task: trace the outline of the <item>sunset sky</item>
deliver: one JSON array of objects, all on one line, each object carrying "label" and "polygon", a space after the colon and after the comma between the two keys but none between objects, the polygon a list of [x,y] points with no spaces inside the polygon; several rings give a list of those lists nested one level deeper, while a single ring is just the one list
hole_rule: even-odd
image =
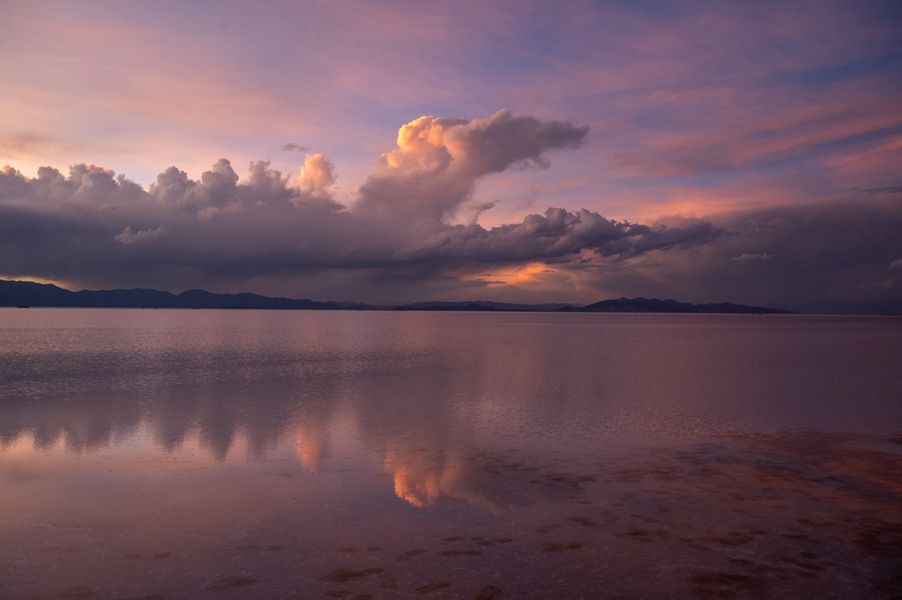
[{"label": "sunset sky", "polygon": [[367,302],[403,302],[441,299],[587,303],[618,296],[666,297],[695,302],[731,301],[809,311],[902,312],[902,5],[895,1],[819,2],[54,2],[4,0],[0,15],[0,277],[54,282],[70,288],[150,287],[178,291],[190,288]]}]

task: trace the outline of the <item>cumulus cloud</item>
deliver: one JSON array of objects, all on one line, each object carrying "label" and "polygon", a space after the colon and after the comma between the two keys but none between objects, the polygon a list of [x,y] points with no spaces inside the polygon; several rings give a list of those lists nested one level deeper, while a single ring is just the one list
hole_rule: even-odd
[{"label": "cumulus cloud", "polygon": [[517,117],[505,109],[486,118],[470,120],[455,118],[420,117],[401,127],[397,137],[397,148],[382,155],[376,164],[376,170],[362,186],[355,210],[373,215],[393,218],[441,220],[454,214],[461,205],[471,197],[477,179],[488,174],[501,172],[514,165],[540,167],[547,166],[546,150],[579,147],[588,132],[588,128],[557,121],[544,121],[531,117]]},{"label": "cumulus cloud", "polygon": [[[552,208],[524,217],[521,222],[486,228],[477,223],[479,213],[492,207],[473,197],[480,177],[514,168],[544,168],[550,151],[580,146],[587,128],[500,112],[484,119],[420,117],[400,128],[396,148],[383,154],[349,206],[339,204],[331,193],[337,178],[332,163],[320,153],[307,154],[297,177],[284,176],[265,162],[252,162],[242,178],[227,159],[218,160],[196,180],[175,166],[167,169],[146,189],[107,169],[85,163],[72,166],[67,175],[45,166],[32,179],[9,167],[0,170],[0,273],[114,287],[139,285],[173,289],[201,286],[234,291],[242,289],[361,301],[399,301],[489,293],[517,294],[517,288],[484,273],[514,273],[527,264],[533,276],[507,278],[543,290],[542,300],[590,301],[609,294],[673,296],[688,300],[729,300],[806,308],[821,299],[836,306],[887,306],[896,300],[901,288],[859,288],[866,283],[885,280],[885,270],[902,256],[902,203],[884,194],[867,201],[775,209],[721,216],[714,220],[686,220],[663,223],[634,223],[609,219],[594,211]],[[474,214],[462,224],[454,219],[466,205]],[[291,292],[278,285],[291,280]]]},{"label": "cumulus cloud", "polygon": [[168,232],[168,228],[162,224],[154,228],[133,231],[131,226],[126,226],[114,239],[119,243],[127,245],[150,242],[163,236]]},{"label": "cumulus cloud", "polygon": [[319,197],[328,197],[329,193],[329,189],[335,182],[334,165],[321,153],[315,153],[307,156],[301,169],[297,182],[298,187],[303,194]]}]

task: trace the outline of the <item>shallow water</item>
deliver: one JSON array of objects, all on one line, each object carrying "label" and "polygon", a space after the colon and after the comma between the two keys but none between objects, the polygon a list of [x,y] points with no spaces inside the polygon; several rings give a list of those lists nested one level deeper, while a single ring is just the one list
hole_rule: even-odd
[{"label": "shallow water", "polygon": [[247,597],[352,598],[806,597],[869,598],[902,594],[902,339],[902,319],[857,317],[443,313],[0,309],[0,597],[143,598]]}]

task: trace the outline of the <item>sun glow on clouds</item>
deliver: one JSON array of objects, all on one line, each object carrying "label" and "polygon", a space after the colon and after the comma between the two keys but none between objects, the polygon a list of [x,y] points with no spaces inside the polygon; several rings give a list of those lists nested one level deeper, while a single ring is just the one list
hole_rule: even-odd
[{"label": "sun glow on clouds", "polygon": [[482,281],[489,287],[506,285],[525,286],[537,282],[541,275],[555,273],[554,269],[549,268],[546,264],[538,262],[534,262],[523,265],[515,265],[502,267],[489,272],[473,275],[466,275],[461,278],[465,281]]},{"label": "sun glow on clouds", "polygon": [[0,273],[0,280],[13,280],[22,281],[40,284],[50,284],[62,287],[67,287],[68,283],[64,280],[23,275],[12,275]]}]

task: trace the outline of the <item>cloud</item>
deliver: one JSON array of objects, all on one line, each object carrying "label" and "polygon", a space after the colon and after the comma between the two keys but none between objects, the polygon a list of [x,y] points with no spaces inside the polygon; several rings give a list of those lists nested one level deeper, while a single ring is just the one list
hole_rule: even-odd
[{"label": "cloud", "polygon": [[688,301],[733,301],[810,310],[888,310],[902,305],[901,287],[874,286],[902,257],[902,202],[894,195],[878,194],[856,200],[723,213],[710,218],[643,223],[615,220],[588,209],[547,208],[513,223],[484,228],[476,218],[492,205],[477,198],[478,182],[487,175],[517,168],[545,168],[550,151],[579,147],[587,129],[564,122],[539,120],[502,111],[483,119],[421,117],[401,127],[396,147],[382,155],[350,205],[339,204],[332,193],[336,179],[333,165],[322,153],[307,154],[297,177],[285,176],[265,161],[252,162],[242,178],[227,159],[218,160],[196,180],[175,166],[164,170],[147,190],[110,170],[90,164],[75,164],[67,175],[45,166],[32,179],[9,167],[0,170],[0,272],[103,287],[147,286],[175,290],[201,286],[224,291],[246,290],[329,299],[389,302],[438,298],[515,300],[588,302],[611,295],[673,296]]},{"label": "cloud", "polygon": [[329,189],[335,182],[334,165],[321,153],[315,153],[307,156],[301,169],[297,182],[298,187],[303,194],[318,197],[329,197]]},{"label": "cloud", "polygon": [[769,261],[773,259],[776,255],[764,253],[744,253],[742,254],[731,258],[730,260],[738,262],[750,262]]},{"label": "cloud", "polygon": [[127,245],[151,242],[163,236],[168,232],[168,228],[162,224],[154,228],[133,231],[131,226],[126,226],[114,239],[119,243]]},{"label": "cloud", "polygon": [[35,133],[18,131],[16,132],[0,133],[0,155],[17,157],[26,156],[38,156],[46,152],[51,149],[57,149],[65,145],[60,140],[54,139],[48,136]]},{"label": "cloud", "polygon": [[470,206],[471,214],[469,221],[470,224],[477,224],[480,216],[484,213],[490,210],[495,207],[495,202],[480,202]]},{"label": "cloud", "polygon": [[548,164],[544,154],[547,150],[579,147],[589,129],[558,121],[542,121],[533,117],[516,117],[505,109],[483,119],[441,118],[422,116],[401,127],[397,139],[397,148],[382,155],[377,163],[376,171],[363,184],[354,210],[363,213],[394,218],[441,220],[454,215],[459,207],[470,198],[477,180],[485,175],[502,172],[514,165],[545,168]]},{"label": "cloud", "polygon": [[288,152],[289,151],[296,151],[305,154],[311,150],[308,146],[300,145],[296,143],[292,142],[288,142],[281,146],[281,150]]},{"label": "cloud", "polygon": [[873,194],[897,194],[902,193],[902,186],[886,186],[888,187],[868,188],[857,188],[854,190],[862,193]]},{"label": "cloud", "polygon": [[[462,276],[501,264],[567,261],[588,250],[617,260],[652,251],[707,242],[718,234],[708,223],[693,223],[677,227],[653,226],[610,220],[593,211],[551,208],[512,224],[487,229],[473,218],[466,225],[451,223],[451,217],[470,198],[480,177],[517,166],[536,167],[547,165],[546,151],[579,146],[587,129],[501,111],[483,120],[420,118],[400,128],[397,147],[382,156],[350,207],[338,203],[330,193],[336,179],[332,163],[320,153],[309,154],[294,181],[262,162],[251,162],[247,176],[240,179],[229,160],[219,159],[195,181],[175,166],[164,170],[147,190],[110,170],[84,163],[72,166],[67,177],[49,166],[30,179],[10,167],[0,173],[0,272],[103,285],[154,285],[171,289],[201,285],[251,287],[252,281],[300,278],[308,282],[331,278],[357,281],[347,296],[373,300],[373,280],[392,280],[405,294],[418,295],[417,286],[460,281]],[[476,216],[492,203],[476,203]]]},{"label": "cloud", "polygon": [[882,196],[865,200],[829,201],[809,205],[776,207],[720,214],[710,221],[722,233],[706,244],[692,246],[677,252],[650,252],[623,262],[624,269],[604,272],[605,290],[615,295],[672,295],[691,301],[731,301],[817,312],[902,312],[902,289],[887,283],[886,270],[902,253],[902,201]]}]

